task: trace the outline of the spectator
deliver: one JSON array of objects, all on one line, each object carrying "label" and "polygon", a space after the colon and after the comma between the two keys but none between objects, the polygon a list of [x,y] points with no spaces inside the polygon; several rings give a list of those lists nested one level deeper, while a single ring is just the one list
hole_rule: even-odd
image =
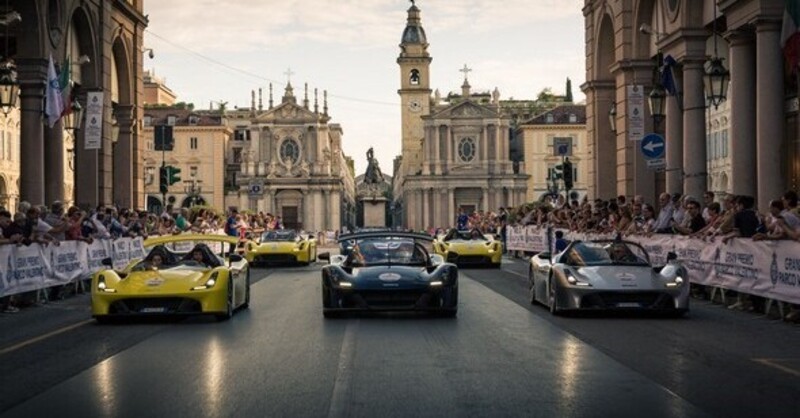
[{"label": "spectator", "polygon": [[713,191],[706,191],[703,195],[703,210],[702,215],[707,224],[709,223],[710,217],[709,211],[709,207],[714,201],[715,196]]},{"label": "spectator", "polygon": [[662,193],[659,198],[660,210],[656,219],[652,227],[654,232],[672,233],[671,224],[673,217],[674,208],[670,194],[666,193]]},{"label": "spectator", "polygon": [[673,228],[675,232],[683,235],[691,235],[700,231],[706,226],[706,222],[702,215],[699,203],[694,200],[688,200],[685,206],[687,211],[686,217],[687,217],[688,226],[676,225]]}]

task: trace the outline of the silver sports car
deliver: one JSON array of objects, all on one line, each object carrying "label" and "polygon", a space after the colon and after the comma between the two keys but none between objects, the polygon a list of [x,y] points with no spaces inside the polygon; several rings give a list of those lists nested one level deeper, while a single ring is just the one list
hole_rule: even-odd
[{"label": "silver sports car", "polygon": [[624,310],[664,312],[676,316],[683,316],[689,309],[689,286],[686,270],[677,260],[674,253],[670,253],[667,265],[660,267],[652,267],[646,250],[636,242],[618,240],[573,241],[561,252],[552,256],[546,251],[531,257],[529,272],[530,300],[532,304],[538,302],[548,307],[554,316],[567,311],[590,310]]}]

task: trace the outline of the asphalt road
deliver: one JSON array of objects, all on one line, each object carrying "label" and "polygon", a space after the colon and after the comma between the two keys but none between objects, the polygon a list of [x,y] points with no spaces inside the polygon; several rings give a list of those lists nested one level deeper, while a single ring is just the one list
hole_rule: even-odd
[{"label": "asphalt road", "polygon": [[528,304],[524,262],[506,259],[502,270],[462,270],[459,315],[454,319],[407,315],[376,315],[324,320],[320,305],[319,267],[255,269],[251,308],[222,323],[203,318],[175,321],[150,321],[100,327],[89,319],[88,296],[80,295],[17,314],[0,316],[0,415],[18,417],[56,416],[107,417],[286,416],[333,417],[522,416],[573,417],[799,416],[800,406],[800,327],[696,300],[689,315],[682,319],[624,316],[552,317],[545,308]]}]

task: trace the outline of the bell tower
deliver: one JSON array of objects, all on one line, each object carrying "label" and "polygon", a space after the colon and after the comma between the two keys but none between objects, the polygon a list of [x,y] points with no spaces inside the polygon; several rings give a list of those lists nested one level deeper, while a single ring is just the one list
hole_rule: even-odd
[{"label": "bell tower", "polygon": [[424,29],[421,24],[420,10],[415,4],[415,0],[411,0],[412,5],[408,10],[407,24],[404,30],[400,46],[401,52],[397,59],[400,71],[400,88],[398,92],[401,98],[402,110],[402,157],[403,175],[413,175],[420,171],[423,159],[422,152],[422,142],[424,138],[424,129],[422,116],[430,114],[430,64],[432,60],[427,51],[428,45]]}]

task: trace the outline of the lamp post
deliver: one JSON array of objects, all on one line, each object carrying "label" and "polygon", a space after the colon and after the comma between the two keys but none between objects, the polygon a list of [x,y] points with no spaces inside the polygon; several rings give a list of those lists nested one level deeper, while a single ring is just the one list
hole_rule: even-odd
[{"label": "lamp post", "polygon": [[16,69],[12,61],[7,60],[0,63],[0,109],[6,116],[17,105],[19,85],[17,80]]},{"label": "lamp post", "polygon": [[666,93],[664,87],[658,82],[656,82],[648,96],[648,102],[651,114],[654,124],[654,130],[657,130],[660,123],[663,119],[665,115],[664,107],[665,105]]}]

